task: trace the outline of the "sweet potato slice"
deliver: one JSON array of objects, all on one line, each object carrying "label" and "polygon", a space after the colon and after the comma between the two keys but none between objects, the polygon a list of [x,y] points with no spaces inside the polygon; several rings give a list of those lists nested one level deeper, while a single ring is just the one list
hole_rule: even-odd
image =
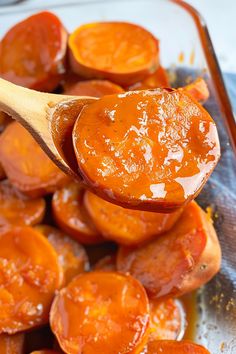
[{"label": "sweet potato slice", "polygon": [[65,91],[64,93],[68,95],[79,96],[88,96],[97,97],[99,98],[105,95],[109,95],[124,92],[124,90],[118,85],[106,80],[87,80],[85,81],[80,81],[76,83],[66,90]]},{"label": "sweet potato slice", "polygon": [[185,325],[185,317],[183,309],[179,301],[172,299],[168,299],[164,301],[152,300],[151,298],[150,303],[150,329],[149,342],[159,340],[171,340],[182,339],[184,333]]},{"label": "sweet potato slice", "polygon": [[69,181],[69,177],[62,172],[48,157],[26,129],[17,122],[12,122],[0,136],[0,161],[2,164],[6,174],[12,184],[21,191],[32,197],[38,197],[53,192],[58,188],[62,186]]},{"label": "sweet potato slice", "polygon": [[107,255],[99,260],[94,266],[94,270],[111,271],[116,271],[116,255]]},{"label": "sweet potato slice", "polygon": [[67,284],[77,275],[89,269],[88,257],[84,248],[84,247],[74,240],[69,237],[58,229],[54,227],[46,225],[36,225],[36,230],[40,232],[45,236],[55,249],[57,253],[59,258],[59,262],[63,269],[64,276],[64,280],[63,285]]},{"label": "sweet potato slice", "polygon": [[5,79],[22,86],[43,91],[51,91],[57,86],[61,79],[62,75],[65,71],[65,59],[67,47],[67,33],[57,16],[49,12],[41,12],[27,18],[10,29],[3,38],[0,43],[0,76]]},{"label": "sweet potato slice", "polygon": [[191,83],[183,87],[182,89],[189,94],[195,99],[201,103],[203,103],[208,100],[208,99],[210,95],[208,87],[205,80],[203,78],[199,78],[197,79]]},{"label": "sweet potato slice", "polygon": [[130,91],[137,90],[142,90],[160,88],[166,88],[170,87],[170,85],[168,75],[165,69],[161,66],[159,66],[157,70],[152,74],[145,78],[143,81],[139,82],[136,83],[128,87],[128,90],[132,90]]},{"label": "sweet potato slice", "polygon": [[172,213],[166,213],[164,214],[152,212],[126,209],[106,201],[89,191],[85,191],[84,201],[85,205],[96,227],[105,238],[110,239],[120,244],[127,245],[136,245],[155,237],[164,232],[168,231],[174,224],[180,216],[182,212],[182,208]]},{"label": "sweet potato slice", "polygon": [[69,37],[69,44],[70,62],[72,70],[79,75],[89,78],[107,79],[119,84],[123,84],[128,85],[144,79],[147,75],[153,73],[157,68],[159,64],[159,47],[158,40],[149,32],[140,26],[129,23],[121,22],[98,22],[79,26]]},{"label": "sweet potato slice", "polygon": [[53,350],[45,349],[44,350],[40,350],[31,352],[30,354],[61,354],[58,352]]},{"label": "sweet potato slice", "polygon": [[166,296],[179,296],[185,293],[191,292],[207,282],[217,273],[220,267],[221,257],[221,249],[213,226],[211,221],[205,212],[198,206],[196,202],[191,202],[184,211],[173,229],[153,241],[142,247],[136,248],[121,247],[117,256],[117,267],[119,271],[128,272],[140,281],[146,289],[151,298],[160,298]]},{"label": "sweet potato slice", "polygon": [[0,353],[3,354],[24,354],[24,334],[21,333],[13,335],[3,334],[0,335]]},{"label": "sweet potato slice", "polygon": [[172,340],[167,341],[163,340],[164,341],[159,341],[151,342],[148,344],[146,353],[149,354],[202,354],[210,354],[210,353],[207,349],[200,345],[193,343],[189,341],[170,341]]},{"label": "sweet potato slice", "polygon": [[59,227],[75,239],[83,244],[90,244],[99,243],[105,240],[101,237],[95,228],[86,211],[83,205],[83,198],[84,190],[78,183],[72,182],[63,188],[58,190],[54,193],[52,201],[52,205],[53,213],[55,220]]},{"label": "sweet potato slice", "polygon": [[44,236],[32,228],[26,227],[14,227],[0,234],[0,301],[1,305],[0,320],[0,334],[5,333],[12,334],[47,323],[50,307],[56,290],[60,287],[62,280],[62,271],[58,261],[58,257],[54,249]]},{"label": "sweet potato slice", "polygon": [[12,225],[34,225],[42,221],[45,211],[46,204],[43,198],[34,199],[30,199],[23,194],[11,185],[8,180],[3,180],[5,181],[0,182],[0,229],[7,226]]},{"label": "sweet potato slice", "polygon": [[81,112],[75,124],[73,132],[73,141],[80,172],[90,189],[100,196],[107,200],[125,207],[167,213],[173,211],[186,204],[198,194],[214,168],[220,156],[220,148],[216,125],[205,109],[182,90],[171,90],[157,89],[146,91],[134,91],[116,95],[105,96],[85,107]]},{"label": "sweet potato slice", "polygon": [[113,272],[93,272],[77,276],[66,288],[62,289],[56,297],[53,303],[50,314],[50,324],[53,332],[56,336],[62,349],[67,353],[74,354],[82,354],[101,353],[106,354],[127,353],[138,354],[147,341],[149,320],[149,308],[147,296],[141,284],[136,280],[130,276]]}]

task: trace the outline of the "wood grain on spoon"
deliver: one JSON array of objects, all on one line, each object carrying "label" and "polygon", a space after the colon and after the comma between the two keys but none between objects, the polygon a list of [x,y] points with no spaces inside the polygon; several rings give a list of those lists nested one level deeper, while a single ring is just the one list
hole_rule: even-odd
[{"label": "wood grain on spoon", "polygon": [[[75,178],[79,178],[76,165],[73,161],[73,156],[67,138],[72,129],[76,119],[83,106],[96,99],[91,97],[80,97],[43,93],[18,86],[0,78],[0,109],[9,114],[16,120],[22,124],[33,136],[48,155],[61,170]],[[66,156],[63,146],[67,140],[67,149],[70,156]]]}]

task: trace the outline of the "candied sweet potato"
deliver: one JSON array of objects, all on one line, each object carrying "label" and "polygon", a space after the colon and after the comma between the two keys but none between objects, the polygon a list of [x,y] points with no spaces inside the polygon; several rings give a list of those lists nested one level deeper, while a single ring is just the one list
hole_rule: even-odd
[{"label": "candied sweet potato", "polygon": [[120,244],[127,245],[136,245],[149,240],[160,234],[169,230],[174,224],[180,216],[182,212],[182,208],[172,213],[166,213],[164,214],[152,212],[126,209],[111,203],[97,196],[89,191],[85,191],[84,201],[85,205],[96,227],[105,238],[112,240]]},{"label": "candied sweet potato", "polygon": [[110,255],[108,255],[100,259],[94,266],[94,270],[111,271],[116,271],[116,255],[114,254]]},{"label": "candied sweet potato", "polygon": [[45,91],[51,91],[57,86],[61,79],[62,75],[65,71],[65,61],[67,46],[67,32],[56,15],[45,11],[31,16],[11,28],[2,39],[0,43],[0,76],[5,79],[19,85],[38,90]]},{"label": "candied sweet potato", "polygon": [[114,95],[105,96],[83,108],[75,124],[73,132],[73,142],[80,172],[88,186],[92,191],[107,200],[125,207],[143,210],[162,212],[171,212],[191,201],[200,191],[216,165],[220,155],[220,148],[216,125],[206,110],[181,89],[168,91],[163,89],[157,89],[146,91],[135,91]]},{"label": "candied sweet potato", "polygon": [[150,329],[149,342],[159,340],[172,340],[181,339],[184,333],[185,325],[185,321],[184,312],[182,307],[179,301],[171,298],[163,301],[160,301],[153,299],[150,300]]},{"label": "candied sweet potato", "polygon": [[13,335],[3,334],[0,335],[0,353],[3,354],[24,354],[24,334],[22,333],[21,333]]},{"label": "candied sweet potato", "polygon": [[92,222],[88,216],[86,211],[83,205],[83,195],[84,191],[82,187],[76,182],[72,182],[63,188],[55,192],[53,196],[52,203],[53,214],[56,222],[62,230],[63,230],[78,241],[84,244],[90,244],[102,242],[103,238],[99,234],[95,228]]},{"label": "candied sweet potato", "polygon": [[44,236],[32,228],[24,226],[25,227],[14,227],[4,232],[0,233],[0,301],[1,305],[0,320],[0,334],[5,333],[12,334],[47,323],[51,304],[56,290],[60,287],[62,280],[62,271],[58,261],[58,257],[54,249]]},{"label": "candied sweet potato", "polygon": [[53,192],[58,188],[62,186],[69,181],[69,177],[62,172],[49,158],[26,129],[17,122],[12,122],[0,136],[0,161],[2,164],[6,174],[12,184],[21,191],[32,197],[38,197]]},{"label": "candied sweet potato", "polygon": [[147,297],[145,291],[140,283],[133,278],[127,275],[114,272],[105,272],[97,271],[77,276],[67,287],[61,290],[54,300],[50,314],[50,324],[53,332],[56,336],[62,349],[67,353],[74,354],[82,354],[101,353],[106,354],[127,353],[138,354],[146,343],[149,333],[148,329],[149,323],[149,306]]},{"label": "candied sweet potato", "polygon": [[45,211],[45,200],[42,198],[34,199],[30,199],[23,194],[10,184],[8,180],[0,181],[0,229],[7,226],[12,225],[34,225],[42,221]]},{"label": "candied sweet potato", "polygon": [[123,22],[97,22],[83,25],[76,29],[69,37],[69,50],[71,67],[74,72],[82,76],[89,78],[107,79],[119,84],[128,85],[143,79],[156,70],[159,64],[159,44],[157,39],[149,32],[140,26],[134,24]]},{"label": "candied sweet potato", "polygon": [[146,289],[150,297],[154,298],[158,298],[170,296],[179,296],[192,291],[209,281],[219,270],[221,261],[221,251],[218,239],[212,223],[205,212],[198,206],[196,202],[191,202],[185,209],[173,229],[142,247],[133,248],[121,247],[117,256],[117,270],[124,272],[128,272],[142,283]]},{"label": "candied sweet potato", "polygon": [[201,103],[203,103],[208,100],[208,99],[210,95],[208,87],[205,80],[203,78],[199,78],[187,85],[182,88],[185,91],[198,101]]},{"label": "candied sweet potato", "polygon": [[36,225],[36,230],[40,232],[45,236],[55,249],[59,257],[59,261],[63,269],[64,277],[63,285],[67,284],[78,274],[88,270],[89,266],[88,257],[84,248],[84,247],[74,240],[69,237],[61,231],[52,226],[44,225]]},{"label": "candied sweet potato", "polygon": [[146,353],[149,354],[201,354],[210,354],[210,353],[207,349],[200,345],[193,343],[189,341],[166,341],[162,340],[164,341],[156,341],[151,342],[148,344]]},{"label": "candied sweet potato", "polygon": [[167,72],[162,66],[159,66],[157,70],[152,74],[145,78],[143,81],[139,82],[136,83],[128,87],[128,90],[132,90],[130,91],[137,90],[142,90],[160,88],[166,88],[170,87],[170,85]]},{"label": "candied sweet potato", "polygon": [[67,89],[64,93],[68,95],[79,96],[88,96],[97,97],[99,98],[105,96],[103,95],[108,95],[125,92],[124,91],[120,86],[119,86],[109,81],[105,80],[88,80],[84,81],[80,81],[72,85]]}]

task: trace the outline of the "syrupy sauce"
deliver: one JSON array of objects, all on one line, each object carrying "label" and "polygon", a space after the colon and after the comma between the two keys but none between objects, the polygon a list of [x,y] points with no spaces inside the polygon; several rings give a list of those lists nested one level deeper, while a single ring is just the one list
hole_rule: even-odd
[{"label": "syrupy sauce", "polygon": [[181,303],[182,303],[186,318],[186,326],[184,335],[183,339],[191,340],[195,340],[197,321],[198,321],[197,302],[197,294],[196,292],[192,292],[181,297],[180,299]]}]

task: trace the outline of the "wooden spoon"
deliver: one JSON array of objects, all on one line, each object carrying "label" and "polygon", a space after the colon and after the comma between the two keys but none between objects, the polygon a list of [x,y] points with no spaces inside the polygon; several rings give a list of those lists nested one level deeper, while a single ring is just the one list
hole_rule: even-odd
[{"label": "wooden spoon", "polygon": [[75,178],[80,179],[76,161],[72,144],[72,131],[75,121],[84,105],[88,104],[97,99],[93,97],[82,97],[43,93],[18,86],[0,78],[0,109],[13,117],[17,121],[23,125],[32,135],[49,157],[53,160],[56,165],[66,173]]}]

